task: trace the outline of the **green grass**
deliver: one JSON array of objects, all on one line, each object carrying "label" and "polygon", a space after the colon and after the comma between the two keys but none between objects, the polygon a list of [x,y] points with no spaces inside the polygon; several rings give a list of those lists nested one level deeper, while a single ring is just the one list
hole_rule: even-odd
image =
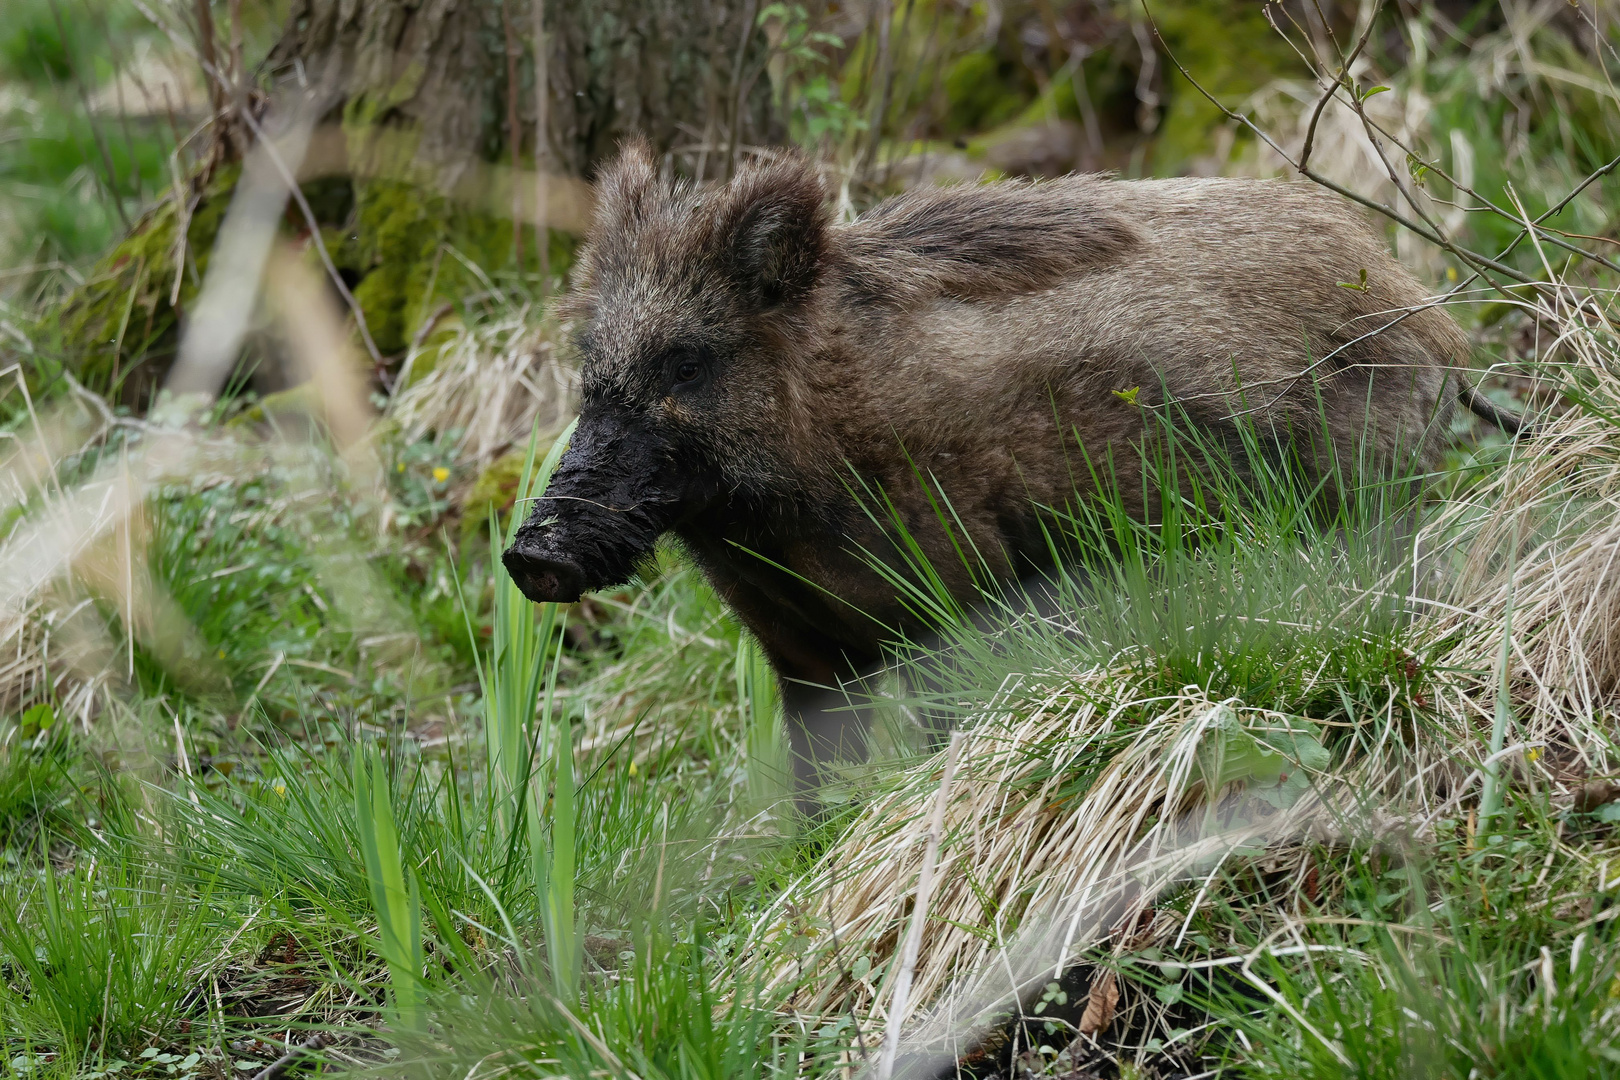
[{"label": "green grass", "polygon": [[980,713],[1011,677],[1034,672],[1104,668],[1170,696],[1191,685],[1206,693],[1346,727],[1343,738],[1356,738],[1355,718],[1383,714],[1421,687],[1426,646],[1411,637],[1415,544],[1410,528],[1422,518],[1408,482],[1355,474],[1347,463],[1335,464],[1336,476],[1307,475],[1299,465],[1280,458],[1251,426],[1233,450],[1168,415],[1149,420],[1162,427],[1166,450],[1145,463],[1153,524],[1135,521],[1107,466],[1090,465],[1101,494],[1047,510],[1047,540],[1059,570],[1017,589],[999,586],[990,556],[970,547],[945,491],[934,492],[938,524],[951,535],[964,565],[980,583],[981,603],[970,613],[920,560],[920,547],[876,492],[870,514],[892,534],[899,559],[872,552],[872,566],[890,576],[912,607],[942,629],[899,647],[897,665],[928,671],[919,691],[901,701],[952,723]]},{"label": "green grass", "polygon": [[207,1010],[195,980],[238,923],[239,913],[217,907],[211,888],[179,890],[174,881],[144,865],[134,852],[127,852],[58,871],[48,857],[29,883],[0,890],[0,945],[11,972],[0,989],[0,1015],[5,1018],[9,1051],[29,1057],[45,1053],[60,1055],[55,1068],[63,1073],[86,1070],[111,1058],[133,1057],[155,1040],[166,1045],[182,1037],[182,1024]]},{"label": "green grass", "polygon": [[[1205,941],[1223,937],[1221,951],[1253,957],[1248,981],[1222,969],[1189,969],[1175,985],[1226,1025],[1238,1076],[1429,1078],[1464,1076],[1545,1078],[1620,1075],[1620,971],[1613,918],[1595,920],[1612,902],[1595,867],[1555,856],[1562,836],[1583,825],[1528,800],[1492,844],[1474,850],[1462,820],[1442,821],[1435,843],[1371,852],[1314,851],[1337,895],[1304,905],[1290,931],[1271,914],[1234,908],[1196,924]],[[1269,984],[1283,1008],[1269,1008],[1254,986]],[[1256,1051],[1240,1054],[1236,1032]]]},{"label": "green grass", "polygon": [[82,94],[92,94],[118,77],[128,64],[139,41],[162,41],[131,5],[102,0],[16,0],[0,33],[0,264],[61,262],[82,263],[104,252],[148,202],[171,186],[168,158],[175,140],[167,123],[155,117],[121,118],[109,113],[92,116],[85,111]]},{"label": "green grass", "polygon": [[75,766],[82,751],[66,724],[58,725],[54,711],[48,702],[33,706],[5,730],[5,739],[0,744],[0,853],[13,860],[39,838],[70,824],[75,818]]}]

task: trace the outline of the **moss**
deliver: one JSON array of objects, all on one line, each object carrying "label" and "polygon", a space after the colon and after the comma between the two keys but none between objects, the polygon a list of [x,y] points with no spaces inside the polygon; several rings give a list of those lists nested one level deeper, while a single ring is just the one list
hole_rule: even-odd
[{"label": "moss", "polygon": [[[232,166],[215,172],[187,224],[186,259],[176,304],[170,305],[180,208],[172,199],[154,208],[96,267],[83,284],[41,315],[30,328],[36,347],[31,377],[34,388],[45,389],[65,370],[89,387],[137,410],[145,407],[176,353],[180,322],[199,291],[240,170]],[[405,182],[381,180],[357,183],[320,181],[312,189],[325,214],[345,214],[345,221],[322,223],[321,237],[336,266],[350,282],[381,352],[388,355],[403,354],[416,330],[444,300],[456,300],[487,287],[482,276],[511,270],[511,222],[475,211]],[[573,260],[575,240],[555,230],[549,235],[552,272],[563,273]]]},{"label": "moss", "polygon": [[282,426],[307,423],[311,416],[321,415],[321,401],[312,384],[304,383],[285,390],[267,394],[257,402],[243,409],[227,422],[226,427],[246,428],[269,422]]},{"label": "moss", "polygon": [[942,81],[948,104],[942,123],[945,134],[952,135],[980,131],[1000,125],[1027,109],[1037,89],[1027,69],[1010,61],[990,49],[965,54],[951,64]]},{"label": "moss", "polygon": [[495,460],[481,472],[463,499],[461,524],[463,539],[473,535],[486,526],[492,513],[504,517],[514,506],[527,457],[527,450],[511,450]]},{"label": "moss", "polygon": [[[1163,40],[1179,64],[1193,74],[1205,91],[1231,106],[1278,76],[1303,74],[1301,61],[1267,21],[1263,4],[1230,0],[1176,0],[1153,5],[1153,15]],[[1212,149],[1214,133],[1224,125],[1224,113],[1170,64],[1165,78],[1165,104],[1154,144],[1154,170],[1162,174],[1179,171],[1193,158]]]},{"label": "moss", "polygon": [[363,276],[354,291],[377,347],[385,353],[400,353],[408,343],[410,281],[417,268],[431,262],[445,236],[445,212],[440,199],[423,196],[415,187],[398,181],[376,181],[359,185],[357,199],[359,248],[356,253]]},{"label": "moss", "polygon": [[185,260],[176,304],[171,305],[176,267],[176,238],[181,216],[180,204],[170,199],[153,208],[97,265],[83,284],[40,315],[32,327],[36,350],[33,380],[43,387],[65,370],[89,387],[130,405],[142,405],[147,392],[161,377],[177,345],[179,317],[195,299],[240,169],[233,167],[218,169],[206,186],[186,226]]},{"label": "moss", "polygon": [[[354,292],[380,351],[395,355],[405,352],[415,332],[443,300],[455,300],[484,288],[487,275],[512,270],[512,227],[511,220],[482,213],[411,184],[389,179],[357,184],[356,225],[339,264],[362,275]],[[569,236],[551,231],[549,249],[553,274],[565,271],[573,259],[574,243]]]}]

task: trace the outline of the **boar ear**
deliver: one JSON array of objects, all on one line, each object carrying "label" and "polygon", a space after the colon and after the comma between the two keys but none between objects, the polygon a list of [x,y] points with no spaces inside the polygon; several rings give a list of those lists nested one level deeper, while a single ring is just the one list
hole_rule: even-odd
[{"label": "boar ear", "polygon": [[603,169],[598,178],[596,192],[598,201],[597,220],[604,225],[625,225],[645,218],[659,194],[658,176],[652,149],[644,137],[633,136],[622,143],[617,157]]},{"label": "boar ear", "polygon": [[828,217],[825,188],[812,163],[796,158],[791,158],[744,170],[726,189],[717,208],[714,240],[734,282],[763,309],[773,308],[802,300],[817,282],[827,242]]}]

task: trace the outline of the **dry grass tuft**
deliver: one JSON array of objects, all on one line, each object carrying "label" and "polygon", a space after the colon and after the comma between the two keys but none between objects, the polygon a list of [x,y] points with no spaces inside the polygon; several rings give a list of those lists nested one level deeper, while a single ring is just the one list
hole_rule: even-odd
[{"label": "dry grass tuft", "polygon": [[[1609,711],[1620,692],[1620,430],[1620,337],[1612,320],[1614,296],[1559,285],[1526,307],[1553,334],[1548,353],[1560,353],[1562,361],[1542,367],[1542,378],[1580,407],[1550,421],[1536,438],[1516,444],[1509,461],[1475,492],[1447,507],[1428,532],[1454,556],[1456,570],[1448,601],[1425,625],[1431,640],[1450,643],[1444,663],[1461,671],[1490,671],[1511,612],[1512,651],[1509,672],[1518,725],[1513,741],[1562,747],[1588,770],[1603,770],[1605,749],[1614,747],[1615,732]],[[1488,689],[1476,678],[1475,691]]]},{"label": "dry grass tuft", "polygon": [[413,347],[400,377],[401,385],[387,408],[388,416],[398,425],[401,440],[408,445],[436,433],[458,432],[453,450],[459,463],[483,468],[511,446],[525,442],[537,427],[543,445],[566,426],[577,404],[577,372],[559,358],[558,342],[564,337],[551,322],[536,328],[526,306],[474,325],[455,323],[446,340],[427,348]]},{"label": "dry grass tuft", "polygon": [[[1320,804],[1300,782],[1285,787],[1289,774],[1312,771],[1271,749],[1273,744],[1315,747],[1320,728],[1306,720],[1209,698],[1193,686],[1171,696],[1154,695],[1138,681],[1104,669],[1045,675],[1008,695],[968,733],[946,817],[945,838],[915,973],[913,999],[920,1007],[950,1000],[929,1026],[942,1031],[967,1010],[974,1015],[1102,941],[1141,944],[1141,928],[1159,890],[1172,883],[1212,873],[1231,849],[1277,835],[1295,835]],[[791,1002],[799,1012],[826,1017],[852,1010],[877,1027],[886,1024],[897,971],[891,962],[911,907],[941,760],[908,775],[900,788],[866,806],[809,879],[785,891],[781,910],[756,942],[769,985],[802,986]],[[1204,793],[1247,777],[1254,789],[1210,805]]]}]

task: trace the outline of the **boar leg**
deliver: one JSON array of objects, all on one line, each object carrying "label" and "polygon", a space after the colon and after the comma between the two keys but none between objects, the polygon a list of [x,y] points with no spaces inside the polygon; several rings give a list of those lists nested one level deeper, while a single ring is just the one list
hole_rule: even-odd
[{"label": "boar leg", "polygon": [[882,668],[876,664],[861,667],[842,658],[828,679],[796,678],[786,672],[779,681],[793,759],[796,798],[801,811],[814,820],[821,808],[815,795],[822,783],[822,767],[837,761],[853,762],[865,759],[872,708],[867,679]]},{"label": "boar leg", "polygon": [[[984,636],[995,654],[1006,654],[1003,631],[1011,624],[1030,621],[1044,622],[1066,638],[1074,639],[1077,632],[1072,608],[1085,603],[1091,580],[1082,567],[1070,564],[1059,570],[1036,571],[1004,587],[998,602],[981,604],[968,612],[968,622],[973,631]],[[969,676],[958,669],[961,645],[951,641],[948,635],[936,635],[899,667],[899,673],[909,693],[923,704],[916,709],[930,752],[944,747],[951,730],[971,718],[953,698],[964,700],[975,710],[985,700],[982,691],[995,691],[995,686],[968,686]]]}]

